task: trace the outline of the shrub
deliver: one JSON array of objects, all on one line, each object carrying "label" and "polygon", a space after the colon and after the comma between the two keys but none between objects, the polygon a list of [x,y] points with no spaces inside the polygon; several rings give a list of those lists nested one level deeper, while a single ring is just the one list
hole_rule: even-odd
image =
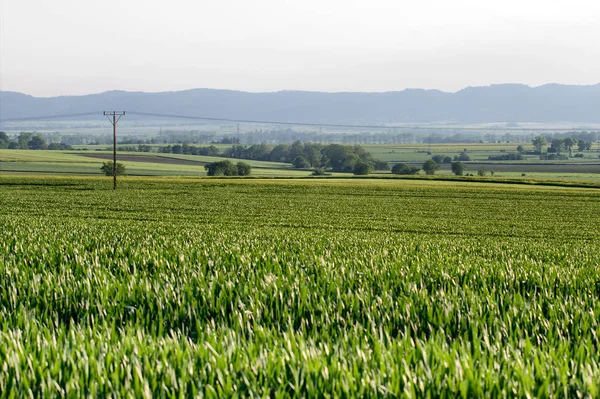
[{"label": "shrub", "polygon": [[367,175],[372,172],[372,165],[362,161],[358,161],[354,167],[353,172],[354,175]]},{"label": "shrub", "polygon": [[407,164],[403,163],[398,163],[393,166],[391,170],[392,174],[408,175],[412,175],[417,174],[420,169],[415,167],[409,166]]},{"label": "shrub", "polygon": [[425,172],[427,175],[431,175],[435,174],[436,171],[439,170],[439,166],[436,162],[432,160],[429,160],[424,163],[422,168]]},{"label": "shrub", "polygon": [[233,163],[228,160],[223,161],[215,162],[205,165],[205,170],[207,170],[207,176],[236,176],[238,173],[238,169]]},{"label": "shrub", "polygon": [[251,165],[248,164],[243,162],[238,162],[236,165],[237,171],[237,175],[242,176],[249,176],[251,173],[251,169],[252,169]]},{"label": "shrub", "polygon": [[522,154],[512,153],[496,156],[490,156],[489,155],[488,160],[522,160],[524,159]]},{"label": "shrub", "polygon": [[465,166],[462,162],[453,162],[451,165],[452,172],[456,175],[458,176],[462,176],[464,172]]},{"label": "shrub", "polygon": [[454,161],[459,161],[463,162],[467,161],[471,161],[471,160],[470,156],[465,153],[467,152],[461,152],[459,155],[454,157]]},{"label": "shrub", "polygon": [[375,163],[375,170],[383,170],[385,171],[390,170],[390,164],[388,163],[390,162],[377,160]]},{"label": "shrub", "polygon": [[310,162],[308,162],[305,158],[301,156],[297,156],[293,161],[293,164],[295,168],[303,169],[308,168],[311,166]]},{"label": "shrub", "polygon": [[313,176],[322,176],[331,175],[331,174],[326,172],[325,169],[321,168],[316,168],[312,173]]},{"label": "shrub", "polygon": [[443,155],[434,155],[432,158],[432,160],[438,164],[439,164],[443,163],[444,157]]},{"label": "shrub", "polygon": [[[114,174],[113,170],[114,171],[113,163],[114,162],[111,161],[107,162],[103,162],[103,166],[100,168],[102,172],[104,172],[106,176],[113,176]],[[125,175],[125,165],[117,162],[117,171],[116,169],[117,175]]]},{"label": "shrub", "polygon": [[48,146],[48,150],[72,150],[72,148],[70,145],[63,143],[50,143]]}]

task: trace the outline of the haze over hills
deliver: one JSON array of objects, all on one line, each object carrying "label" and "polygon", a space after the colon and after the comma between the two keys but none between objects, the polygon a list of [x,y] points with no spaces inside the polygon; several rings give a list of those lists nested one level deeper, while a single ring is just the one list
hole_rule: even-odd
[{"label": "haze over hills", "polygon": [[15,92],[0,92],[0,110],[2,119],[18,118],[32,116],[80,113],[92,111],[115,110],[239,119],[326,123],[363,124],[440,122],[474,123],[497,122],[533,122],[546,123],[567,122],[600,123],[600,84],[589,86],[574,86],[551,84],[537,87],[515,84],[503,84],[483,87],[469,87],[452,94],[436,90],[410,89],[398,92],[367,93],[349,92],[334,93],[293,91],[258,93],[211,89],[194,89],[185,91],[152,93],[116,91],[80,96],[66,96],[46,98],[38,98]]}]

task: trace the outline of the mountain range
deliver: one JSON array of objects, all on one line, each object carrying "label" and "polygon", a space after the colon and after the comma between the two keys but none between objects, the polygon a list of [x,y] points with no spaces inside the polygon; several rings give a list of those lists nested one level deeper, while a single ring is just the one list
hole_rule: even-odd
[{"label": "mountain range", "polygon": [[502,84],[482,87],[471,87],[452,93],[437,90],[409,89],[401,91],[373,93],[348,92],[328,93],[324,92],[290,91],[259,93],[212,89],[195,89],[183,91],[154,93],[115,91],[80,96],[36,97],[20,93],[6,91],[0,92],[0,115],[3,120],[43,115],[75,114],[93,111],[117,110],[235,119],[266,120],[311,123],[376,124],[438,122],[458,123],[523,122],[553,123],[562,122],[600,123],[600,84],[585,86],[575,86],[552,84],[535,87],[517,84]]}]

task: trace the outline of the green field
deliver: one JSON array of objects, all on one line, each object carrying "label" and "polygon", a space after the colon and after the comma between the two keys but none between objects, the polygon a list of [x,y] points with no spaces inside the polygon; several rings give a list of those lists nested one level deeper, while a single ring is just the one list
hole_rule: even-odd
[{"label": "green field", "polygon": [[[517,143],[459,143],[453,144],[433,144],[430,146],[426,144],[382,144],[378,145],[372,144],[362,146],[376,158],[390,162],[423,162],[428,159],[433,155],[441,155],[454,157],[462,152],[466,149],[466,153],[471,157],[473,161],[487,161],[489,156],[494,156],[511,153],[516,153]],[[567,161],[562,162],[580,163],[593,162],[600,164],[599,153],[595,147],[592,151],[583,152],[584,158],[571,158]],[[526,162],[534,162],[539,161],[539,155],[525,155],[524,157]],[[534,150],[533,146],[529,144],[522,144],[526,150]],[[431,151],[431,156],[426,153]]]},{"label": "green field", "polygon": [[[512,151],[516,148],[514,144],[471,144],[460,144],[433,145],[431,155],[426,154],[429,146],[423,144],[403,145],[364,145],[365,149],[373,154],[374,158],[385,160],[391,163],[405,162],[418,167],[433,155],[447,155],[452,157],[457,155],[466,148],[473,161],[465,162],[466,168],[465,173],[477,175],[479,170],[485,170],[489,176],[493,171],[495,179],[512,179],[548,181],[559,181],[600,185],[600,162],[595,151],[585,152],[583,158],[572,158],[566,161],[541,161],[535,156],[526,156],[525,161],[488,161],[488,156],[505,154]],[[111,151],[78,148],[77,150],[65,151],[0,150],[0,175],[17,173],[29,175],[47,174],[52,175],[100,175],[102,162],[112,160]],[[118,152],[118,161],[126,165],[126,174],[133,176],[151,176],[192,177],[207,176],[203,164],[227,159],[228,158],[190,155],[130,152]],[[253,169],[252,175],[256,177],[309,177],[312,171],[294,169],[292,165],[286,163],[249,160],[241,160],[252,165]],[[437,174],[444,176],[451,176],[450,164],[442,164]],[[378,171],[373,174],[379,176],[390,176],[390,171]],[[333,176],[352,176],[340,173]],[[220,145],[221,149],[225,149],[228,145]]]},{"label": "green field", "polygon": [[232,397],[597,397],[600,381],[600,239],[600,190],[593,189],[458,182],[380,179],[327,179],[323,180],[122,178],[119,190],[112,191],[110,179],[95,177],[0,177],[0,397]]},{"label": "green field", "polygon": [[[100,168],[104,161],[111,161],[113,152],[103,151],[53,151],[19,150],[6,150],[0,149],[0,174],[5,173],[12,174],[17,173],[34,174],[102,175]],[[207,176],[203,165],[210,162],[225,160],[227,158],[215,157],[169,154],[119,152],[117,161],[125,164],[127,174],[133,176]],[[309,176],[311,172],[302,170],[293,170],[290,164],[270,162],[243,160],[253,166],[253,176],[271,177],[275,176],[296,177]],[[144,163],[135,159],[141,156],[145,157]],[[92,156],[106,156],[107,159],[92,158]]]}]

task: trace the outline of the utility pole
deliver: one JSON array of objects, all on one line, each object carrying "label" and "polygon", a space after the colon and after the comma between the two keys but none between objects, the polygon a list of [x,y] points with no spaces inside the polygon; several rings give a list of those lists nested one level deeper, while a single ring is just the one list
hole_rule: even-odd
[{"label": "utility pole", "polygon": [[431,148],[432,134],[433,133],[429,132],[429,140],[428,138],[429,146],[428,150],[431,154]]},{"label": "utility pole", "polygon": [[[110,112],[104,111],[103,113],[107,118],[113,127],[113,189],[116,190],[117,186],[117,160],[116,155],[117,151],[116,128],[117,124],[121,117],[125,115],[125,112],[115,112],[117,111]],[[112,119],[109,117],[112,116]]]}]

